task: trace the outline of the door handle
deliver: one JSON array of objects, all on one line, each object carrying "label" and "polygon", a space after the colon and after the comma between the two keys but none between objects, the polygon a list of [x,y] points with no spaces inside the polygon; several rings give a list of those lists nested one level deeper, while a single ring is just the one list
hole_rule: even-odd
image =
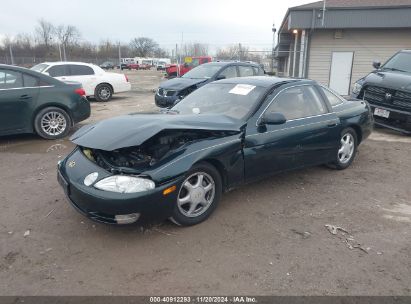
[{"label": "door handle", "polygon": [[23,95],[21,95],[19,99],[22,100],[27,100],[32,98],[32,96],[25,94]]},{"label": "door handle", "polygon": [[339,124],[336,122],[329,122],[327,125],[327,127],[331,127],[329,128],[337,126]]}]

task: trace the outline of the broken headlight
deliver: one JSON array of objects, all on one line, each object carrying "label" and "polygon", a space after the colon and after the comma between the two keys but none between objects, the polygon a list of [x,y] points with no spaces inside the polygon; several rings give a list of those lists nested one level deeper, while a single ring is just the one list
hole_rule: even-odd
[{"label": "broken headlight", "polygon": [[106,191],[122,193],[134,193],[147,191],[155,188],[155,183],[149,179],[137,177],[122,175],[115,175],[103,179],[97,182],[94,186],[95,188]]}]

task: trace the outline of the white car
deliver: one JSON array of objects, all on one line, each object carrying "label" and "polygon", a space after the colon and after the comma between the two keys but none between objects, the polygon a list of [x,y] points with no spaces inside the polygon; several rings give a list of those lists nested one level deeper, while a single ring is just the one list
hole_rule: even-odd
[{"label": "white car", "polygon": [[85,90],[87,97],[93,97],[98,101],[107,101],[111,99],[113,94],[122,92],[131,91],[131,85],[126,75],[117,73],[111,73],[105,71],[96,65],[79,62],[45,62],[32,67],[31,69],[48,75],[64,82],[71,81],[80,82]]}]

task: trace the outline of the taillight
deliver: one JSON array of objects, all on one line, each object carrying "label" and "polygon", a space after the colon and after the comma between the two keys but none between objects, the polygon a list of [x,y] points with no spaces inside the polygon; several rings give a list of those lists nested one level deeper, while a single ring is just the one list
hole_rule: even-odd
[{"label": "taillight", "polygon": [[128,81],[129,83],[129,80],[127,76],[128,75],[124,75],[127,83]]},{"label": "taillight", "polygon": [[85,96],[86,94],[84,89],[82,88],[76,88],[74,92],[79,95],[81,96]]}]

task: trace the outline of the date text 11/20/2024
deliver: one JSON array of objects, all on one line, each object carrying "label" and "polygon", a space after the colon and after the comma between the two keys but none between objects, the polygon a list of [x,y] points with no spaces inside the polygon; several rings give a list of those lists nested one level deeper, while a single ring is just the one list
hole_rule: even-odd
[{"label": "date text 11/20/2024", "polygon": [[150,303],[257,303],[256,297],[240,296],[233,296],[229,297],[223,296],[197,296],[193,297],[187,296],[169,296],[171,297],[163,296],[156,297],[150,297]]}]

